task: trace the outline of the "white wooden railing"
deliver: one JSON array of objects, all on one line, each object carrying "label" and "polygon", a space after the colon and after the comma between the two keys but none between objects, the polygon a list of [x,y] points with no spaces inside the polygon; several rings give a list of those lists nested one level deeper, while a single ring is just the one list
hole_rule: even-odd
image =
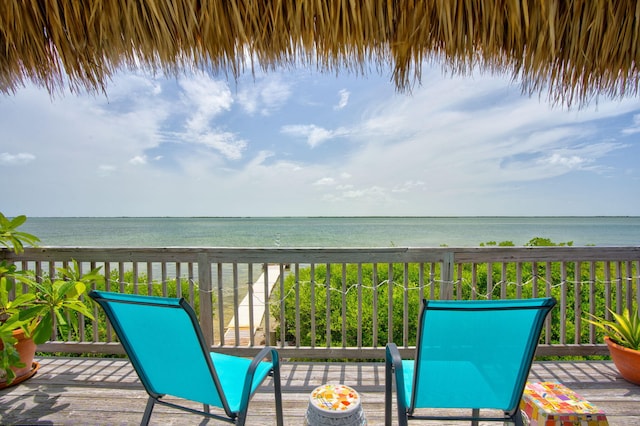
[{"label": "white wooden railing", "polygon": [[[608,353],[595,328],[583,319],[590,313],[604,312],[603,305],[619,312],[626,308],[637,309],[640,296],[640,247],[568,247],[384,248],[97,248],[40,247],[27,249],[20,255],[1,249],[0,258],[12,261],[21,269],[32,269],[39,275],[55,273],[55,268],[75,258],[85,271],[100,265],[106,278],[105,288],[111,291],[166,295],[174,288],[198,308],[203,333],[214,350],[250,356],[265,345],[277,346],[283,358],[307,359],[378,359],[383,357],[385,341],[395,341],[407,355],[412,353],[411,338],[417,332],[411,325],[413,313],[422,298],[465,299],[554,296],[559,302],[549,318],[538,351],[540,356],[593,355]],[[60,335],[39,348],[46,352],[87,353],[123,353],[110,328],[98,335],[88,331],[98,326],[94,323],[81,329],[81,336],[72,342]],[[371,322],[351,321],[370,309],[372,313]],[[347,294],[357,294],[355,305],[347,303]],[[355,334],[355,343],[349,340],[347,334]],[[327,282],[331,282],[332,291],[325,291]],[[301,298],[305,288],[310,299]],[[289,321],[280,312],[290,312]],[[487,330],[487,339],[497,338]]]}]

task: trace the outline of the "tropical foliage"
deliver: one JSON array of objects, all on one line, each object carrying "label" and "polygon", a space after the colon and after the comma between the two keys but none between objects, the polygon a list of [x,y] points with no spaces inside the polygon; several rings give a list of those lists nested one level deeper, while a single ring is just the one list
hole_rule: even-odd
[{"label": "tropical foliage", "polygon": [[35,236],[26,232],[18,231],[18,228],[26,222],[27,217],[23,215],[18,216],[10,220],[0,212],[0,245],[1,245],[17,253],[23,253],[25,244],[35,246],[40,240]]},{"label": "tropical foliage", "polygon": [[[0,373],[8,384],[16,377],[13,368],[21,368],[25,366],[21,361],[15,346],[17,341],[13,334],[14,330],[20,329],[37,344],[43,343],[51,337],[53,328],[57,328],[59,332],[71,337],[78,332],[78,313],[92,319],[94,317],[82,298],[88,287],[102,279],[97,268],[83,275],[77,262],[73,261],[65,266],[57,269],[57,275],[40,277],[31,271],[18,271],[15,265],[3,260],[0,264]],[[0,244],[17,253],[21,253],[26,245],[34,245],[39,241],[36,236],[17,230],[28,219],[24,216],[18,216],[10,221],[0,212]]]},{"label": "tropical foliage", "polygon": [[613,321],[593,316],[587,321],[602,329],[614,342],[624,347],[636,350],[640,350],[640,320],[637,309],[625,309],[623,313],[619,314],[609,309],[609,311],[613,318]]},{"label": "tropical foliage", "polygon": [[[102,279],[97,268],[86,274],[82,274],[78,263],[74,261],[64,267],[58,268],[56,275],[39,277],[31,271],[18,271],[14,265],[4,260],[0,263],[0,370],[5,381],[10,383],[15,376],[12,367],[24,367],[14,346],[18,342],[13,335],[14,330],[21,329],[38,345],[50,339],[55,325],[61,334],[73,338],[78,329],[78,313],[92,319],[92,314],[81,297],[90,285]],[[26,220],[26,216],[19,216],[10,221],[0,212],[0,244],[18,253],[23,252],[25,244],[31,245],[39,241],[37,237],[17,230]]]},{"label": "tropical foliage", "polygon": [[[82,288],[83,292],[93,289],[104,291],[114,291],[129,294],[145,294],[154,296],[175,297],[183,297],[188,300],[196,312],[199,313],[199,298],[194,296],[198,291],[198,286],[195,282],[191,286],[179,285],[175,278],[169,279],[164,283],[160,283],[155,280],[149,281],[146,274],[139,274],[135,276],[132,271],[126,271],[121,278],[118,271],[112,271],[106,276],[95,270],[83,276],[83,281],[93,277],[90,287],[85,286]],[[58,326],[58,337],[68,341],[91,341],[95,338],[104,340],[108,334],[106,316],[102,310],[97,309],[88,310],[87,306],[91,305],[90,299],[83,299],[87,309],[75,309],[76,314],[68,316],[70,324],[61,326],[60,320],[56,319]],[[65,268],[60,268],[61,274],[57,280],[58,284],[52,287],[52,281],[47,279],[43,281],[49,293],[60,285],[58,292],[64,291],[73,279],[69,277],[69,272],[74,269],[77,278],[77,262],[73,262],[65,274]],[[22,289],[16,288],[17,298],[11,303],[15,303],[25,297],[30,297],[29,293],[23,294]],[[51,339],[51,322],[46,335],[45,341]],[[98,335],[94,337],[94,328],[98,330]],[[80,322],[83,326],[80,332]],[[27,274],[33,274],[30,270]],[[61,279],[64,284],[60,284]]]},{"label": "tropical foliage", "polygon": [[[345,345],[350,347],[358,345],[384,347],[391,332],[393,342],[415,344],[418,316],[422,298],[438,298],[443,284],[437,280],[441,276],[440,263],[416,264],[405,265],[399,264],[331,265],[329,271],[325,265],[316,265],[312,268],[302,268],[297,275],[291,274],[285,279],[283,295],[275,294],[275,300],[282,299],[284,308],[281,312],[280,303],[273,303],[271,311],[280,326],[278,332],[286,340],[303,346],[342,345],[342,335],[346,335]],[[452,297],[459,299],[556,297],[561,309],[554,309],[550,315],[550,327],[544,329],[542,338],[554,343],[587,343],[593,334],[601,340],[605,331],[580,320],[585,312],[593,310],[594,315],[604,316],[607,306],[624,306],[621,292],[612,287],[608,262],[526,262],[520,263],[493,263],[456,265]],[[573,242],[555,243],[545,238],[533,238],[526,246],[571,246]],[[483,246],[513,246],[511,241],[489,242]],[[345,312],[341,311],[343,297],[346,305]],[[603,297],[589,298],[597,294]]]},{"label": "tropical foliage", "polygon": [[31,271],[14,275],[15,280],[27,287],[13,299],[9,301],[7,289],[4,285],[1,294],[0,312],[10,318],[7,322],[12,322],[23,328],[36,344],[45,343],[50,337],[55,323],[62,335],[77,333],[78,325],[77,315],[67,315],[75,312],[92,318],[91,311],[80,298],[87,290],[88,285],[101,279],[98,267],[85,275],[81,273],[77,262],[72,261],[70,265],[57,269],[57,276],[39,278]]}]

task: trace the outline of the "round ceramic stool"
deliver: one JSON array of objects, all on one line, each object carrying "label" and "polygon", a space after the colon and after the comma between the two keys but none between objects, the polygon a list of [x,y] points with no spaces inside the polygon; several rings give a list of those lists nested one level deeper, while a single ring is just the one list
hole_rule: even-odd
[{"label": "round ceramic stool", "polygon": [[306,415],[306,425],[313,426],[365,426],[367,422],[362,408],[359,394],[352,388],[348,386],[340,384],[327,384],[318,387],[312,391]]}]

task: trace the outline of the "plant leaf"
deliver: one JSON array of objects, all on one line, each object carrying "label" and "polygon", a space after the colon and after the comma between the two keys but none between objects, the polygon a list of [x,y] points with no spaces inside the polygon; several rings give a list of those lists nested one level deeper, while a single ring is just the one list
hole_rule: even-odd
[{"label": "plant leaf", "polygon": [[36,344],[41,344],[49,340],[51,336],[51,332],[53,323],[51,315],[48,313],[43,316],[38,326],[36,327],[32,336],[33,339]]}]

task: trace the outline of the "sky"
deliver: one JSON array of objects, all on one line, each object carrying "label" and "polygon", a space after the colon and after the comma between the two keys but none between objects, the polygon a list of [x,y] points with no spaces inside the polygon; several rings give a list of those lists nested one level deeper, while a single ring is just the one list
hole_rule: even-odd
[{"label": "sky", "polygon": [[478,72],[454,77],[436,65],[425,65],[420,82],[408,93],[397,92],[389,71],[372,71],[365,76],[348,72],[324,73],[304,67],[243,74],[238,79],[194,71],[175,77],[134,70],[120,71],[108,82],[105,93],[50,93],[30,83],[10,95],[0,95],[0,180],[3,190],[0,212],[8,216],[23,214],[33,217],[76,216],[544,216],[640,215],[640,97],[596,100],[581,108],[552,104],[543,94],[525,95],[511,76]]}]

